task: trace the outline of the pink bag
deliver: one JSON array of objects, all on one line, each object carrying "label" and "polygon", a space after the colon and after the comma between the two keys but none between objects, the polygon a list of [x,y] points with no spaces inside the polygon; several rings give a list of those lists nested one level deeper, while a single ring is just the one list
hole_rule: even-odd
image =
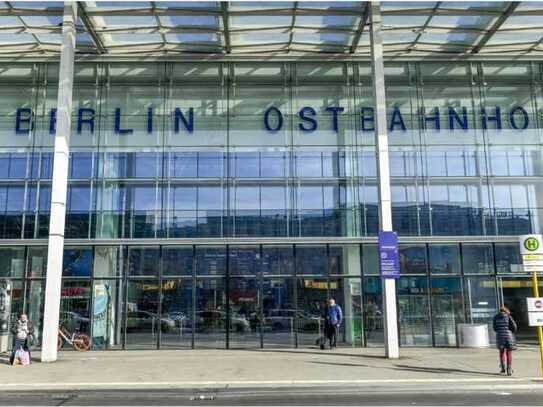
[{"label": "pink bag", "polygon": [[19,358],[21,365],[29,365],[30,363],[30,356],[28,351],[24,351],[24,350],[19,354]]}]

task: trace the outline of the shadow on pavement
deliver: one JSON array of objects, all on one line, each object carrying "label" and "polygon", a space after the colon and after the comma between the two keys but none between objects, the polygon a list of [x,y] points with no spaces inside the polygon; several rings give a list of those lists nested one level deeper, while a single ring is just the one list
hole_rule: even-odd
[{"label": "shadow on pavement", "polygon": [[[259,352],[280,353],[288,353],[300,355],[317,355],[325,357],[328,356],[336,356],[356,358],[363,358],[385,360],[385,356],[347,353],[341,351],[334,350],[330,351],[329,349],[322,350],[322,351],[315,349],[315,351],[296,350],[282,349],[245,349],[241,351]],[[406,357],[402,357],[402,359],[409,359]]]},{"label": "shadow on pavement", "polygon": [[389,369],[396,370],[409,371],[422,373],[455,374],[468,374],[472,375],[493,376],[499,376],[499,373],[492,373],[480,371],[467,370],[463,369],[448,368],[428,367],[419,366],[399,365],[395,365]]}]

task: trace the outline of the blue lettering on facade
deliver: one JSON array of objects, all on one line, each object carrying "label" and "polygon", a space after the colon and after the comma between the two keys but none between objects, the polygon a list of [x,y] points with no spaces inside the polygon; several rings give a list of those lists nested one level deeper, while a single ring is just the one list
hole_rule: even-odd
[{"label": "blue lettering on facade", "polygon": [[[448,130],[469,130],[469,118],[467,108],[463,106],[457,107],[447,106]],[[15,125],[15,134],[20,135],[28,135],[34,128],[34,111],[28,107],[21,107],[16,110]],[[176,134],[181,131],[181,126],[189,133],[194,133],[195,127],[194,107],[190,107],[184,112],[179,108],[174,108],[173,129]],[[317,110],[310,106],[303,106],[298,113],[299,121],[297,126],[299,130],[305,133],[315,132],[319,126]],[[516,105],[508,110],[508,125],[511,130],[526,130],[530,124],[530,115],[523,106]],[[421,128],[428,129],[441,130],[442,111],[437,106],[428,110],[421,108],[418,113]],[[263,117],[263,123],[266,130],[273,133],[279,131],[283,128],[284,121],[283,114],[280,109],[274,106],[269,106],[265,111]],[[84,132],[95,133],[96,113],[93,108],[79,108],[77,118],[77,135]],[[498,105],[489,112],[485,107],[480,110],[480,121],[482,129],[488,130],[490,126],[497,130],[502,130],[502,122],[501,109]],[[394,106],[388,113],[388,132],[403,131],[408,130],[399,106]],[[360,130],[364,132],[374,132],[375,128],[374,108],[369,106],[362,106],[359,111],[360,119]],[[331,124],[334,132],[339,132],[339,116],[346,110],[340,106],[328,106],[325,111],[331,113]],[[121,108],[115,108],[115,134],[128,135],[134,132],[134,128],[121,128]],[[147,108],[146,132],[151,135],[154,131],[154,107]],[[49,133],[53,135],[56,131],[57,117],[57,108],[52,108],[49,113]]]},{"label": "blue lettering on facade", "polygon": [[50,135],[54,135],[56,131],[56,124],[57,110],[56,108],[52,108],[50,111],[49,128],[49,133]]},{"label": "blue lettering on facade", "polygon": [[332,125],[335,132],[338,132],[338,113],[344,111],[344,108],[342,107],[327,107],[326,110],[332,112]]},{"label": "blue lettering on facade", "polygon": [[174,131],[177,134],[180,130],[180,121],[182,121],[185,128],[189,133],[193,133],[194,129],[194,110],[192,107],[188,109],[188,120],[184,115],[180,108],[175,108]]},{"label": "blue lettering on facade", "polygon": [[463,130],[468,130],[469,127],[468,122],[468,118],[467,111],[466,107],[462,107],[462,117],[459,116],[455,108],[448,106],[449,126],[450,131],[455,129],[455,122]]},{"label": "blue lettering on facade", "polygon": [[82,134],[82,129],[84,124],[88,125],[90,133],[94,133],[95,117],[95,110],[91,108],[80,108],[78,112],[77,134]]},{"label": "blue lettering on facade", "polygon": [[153,108],[151,107],[148,108],[147,121],[147,132],[148,134],[152,134],[153,130]]},{"label": "blue lettering on facade", "polygon": [[[271,106],[265,111],[264,116],[264,124],[267,130],[271,132],[276,132],[280,130],[281,130],[283,123],[283,117],[281,111],[277,108],[273,106]],[[276,120],[275,127],[273,127],[270,123],[270,116],[272,112],[274,112],[276,116]]]},{"label": "blue lettering on facade", "polygon": [[[529,116],[526,110],[521,106],[517,106],[512,109],[511,110],[509,114],[509,120],[512,128],[514,129],[518,129],[523,130],[529,127]],[[519,126],[516,119],[517,117],[517,112],[521,114],[523,120],[522,125]]]},{"label": "blue lettering on facade", "polygon": [[499,106],[496,106],[494,115],[488,115],[486,110],[484,107],[482,110],[482,128],[485,130],[489,129],[488,128],[488,122],[490,121],[494,121],[496,130],[501,130],[502,128],[501,114],[501,110]]},{"label": "blue lettering on facade", "polygon": [[399,125],[402,131],[406,131],[406,128],[402,115],[398,106],[394,106],[394,110],[393,111],[392,116],[389,127],[389,131],[394,131],[395,127]]},{"label": "blue lettering on facade", "polygon": [[439,109],[436,107],[433,109],[434,113],[433,115],[428,115],[425,110],[425,108],[421,108],[421,116],[423,119],[423,128],[427,130],[429,122],[430,123],[434,123],[433,124],[435,130],[440,130],[440,118]]},{"label": "blue lettering on facade", "polygon": [[311,132],[315,131],[318,127],[317,121],[312,117],[307,116],[306,114],[310,114],[311,116],[315,116],[316,114],[316,110],[311,107],[304,107],[300,109],[299,114],[300,119],[309,124],[309,127],[306,127],[304,123],[299,123],[298,126],[299,130],[305,132]]},{"label": "blue lettering on facade", "polygon": [[33,128],[33,121],[32,119],[33,113],[31,108],[18,108],[16,112],[16,124],[15,133],[18,135],[28,135]]},{"label": "blue lettering on facade", "polygon": [[121,126],[121,109],[116,107],[115,112],[115,133],[117,134],[126,135],[131,134],[133,133],[133,129],[122,129]]},{"label": "blue lettering on facade", "polygon": [[372,132],[375,130],[374,123],[374,108],[372,107],[362,107],[361,110],[361,127],[362,131],[367,131]]}]

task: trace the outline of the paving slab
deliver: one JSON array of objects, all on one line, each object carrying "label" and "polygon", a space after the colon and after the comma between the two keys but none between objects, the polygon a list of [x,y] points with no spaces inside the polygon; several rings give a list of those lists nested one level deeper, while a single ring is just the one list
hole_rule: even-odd
[{"label": "paving slab", "polygon": [[[53,363],[39,363],[39,353],[32,354],[35,362],[28,366],[10,366],[5,363],[0,365],[0,381],[4,389],[12,389],[25,382],[27,389],[41,389],[146,388],[177,388],[270,387],[355,386],[378,387],[439,386],[452,390],[459,388],[483,386],[542,386],[538,348],[521,348],[514,352],[514,376],[510,378],[499,375],[496,349],[421,348],[402,348],[400,359],[392,360],[384,358],[382,348],[346,348],[334,350],[304,349],[224,350],[187,350],[78,352],[62,352],[58,361]],[[5,354],[1,360],[8,360]]]}]

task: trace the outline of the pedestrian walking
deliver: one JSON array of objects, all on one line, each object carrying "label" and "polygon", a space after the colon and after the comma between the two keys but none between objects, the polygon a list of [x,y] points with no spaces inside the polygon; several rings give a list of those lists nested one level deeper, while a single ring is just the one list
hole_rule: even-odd
[{"label": "pedestrian walking", "polygon": [[516,348],[514,335],[517,330],[517,325],[512,317],[509,309],[505,305],[500,307],[500,312],[493,318],[493,329],[496,334],[496,340],[499,351],[500,363],[500,374],[506,374],[510,377],[513,373],[512,366],[512,351]]},{"label": "pedestrian walking", "polygon": [[330,298],[328,305],[325,309],[325,332],[330,344],[330,349],[337,348],[337,338],[339,333],[339,329],[341,325],[343,319],[343,315],[341,307],[336,303],[334,298]]},{"label": "pedestrian walking", "polygon": [[28,363],[30,363],[30,350],[29,350],[31,338],[33,334],[33,324],[28,319],[27,314],[21,314],[19,318],[14,325],[12,329],[13,339],[13,343],[12,350],[10,358],[10,364],[14,364],[16,360],[16,356],[22,354],[20,353],[25,352],[28,357]]}]

